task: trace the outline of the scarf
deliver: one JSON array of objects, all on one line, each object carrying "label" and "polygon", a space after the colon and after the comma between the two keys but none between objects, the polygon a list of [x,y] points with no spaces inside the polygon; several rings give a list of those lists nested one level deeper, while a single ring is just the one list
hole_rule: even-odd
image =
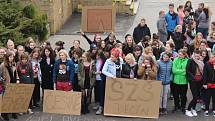
[{"label": "scarf", "polygon": [[193,55],[192,54],[192,58],[196,64],[197,64],[201,73],[202,75],[203,73],[204,64],[203,61],[195,59]]}]

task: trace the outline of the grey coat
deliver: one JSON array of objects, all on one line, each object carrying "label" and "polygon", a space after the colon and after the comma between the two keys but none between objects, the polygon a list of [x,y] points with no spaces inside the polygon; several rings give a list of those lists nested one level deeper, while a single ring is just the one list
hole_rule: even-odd
[{"label": "grey coat", "polygon": [[168,37],[167,28],[167,23],[165,19],[165,17],[159,17],[159,18],[157,22],[157,26],[158,34],[160,38],[160,41],[165,42],[167,41],[167,35]]}]

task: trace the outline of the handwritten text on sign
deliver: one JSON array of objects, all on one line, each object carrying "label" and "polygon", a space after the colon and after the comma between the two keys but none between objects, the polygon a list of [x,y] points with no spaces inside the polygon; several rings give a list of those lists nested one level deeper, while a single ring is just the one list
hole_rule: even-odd
[{"label": "handwritten text on sign", "polygon": [[106,86],[105,105],[105,109],[104,111],[105,115],[114,116],[132,117],[149,118],[158,118],[159,112],[160,95],[161,83],[160,81],[142,80],[132,80],[124,79],[118,78],[120,79],[114,79],[108,78],[106,82]]},{"label": "handwritten text on sign", "polygon": [[5,93],[2,98],[2,108],[1,112],[4,113],[14,113],[23,112],[27,112],[27,110],[29,106],[30,101],[33,93],[34,85],[32,84],[9,84],[6,86],[6,90]]},{"label": "handwritten text on sign", "polygon": [[75,115],[80,115],[81,107],[81,93],[79,92],[69,92],[53,90],[45,90],[44,93],[44,99],[43,108],[43,112],[52,113],[62,114]]}]

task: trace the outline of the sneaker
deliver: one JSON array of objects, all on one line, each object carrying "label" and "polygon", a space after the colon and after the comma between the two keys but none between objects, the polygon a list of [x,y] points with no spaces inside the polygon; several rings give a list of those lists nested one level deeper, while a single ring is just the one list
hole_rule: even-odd
[{"label": "sneaker", "polygon": [[187,110],[186,109],[185,115],[191,117],[193,117],[194,116],[191,111]]},{"label": "sneaker", "polygon": [[99,109],[99,105],[97,105],[92,108],[94,110],[98,110]]},{"label": "sneaker", "polygon": [[33,113],[32,109],[28,109],[28,113],[30,114],[34,114]]},{"label": "sneaker", "polygon": [[215,118],[215,111],[213,111],[213,115]]},{"label": "sneaker", "polygon": [[205,111],[204,114],[205,116],[209,116],[209,112],[207,111]]},{"label": "sneaker", "polygon": [[96,115],[101,115],[103,111],[103,107],[99,106],[98,110],[96,111]]},{"label": "sneaker", "polygon": [[197,110],[193,110],[193,108],[191,111],[193,115],[193,116],[197,116],[198,115],[196,111]]}]

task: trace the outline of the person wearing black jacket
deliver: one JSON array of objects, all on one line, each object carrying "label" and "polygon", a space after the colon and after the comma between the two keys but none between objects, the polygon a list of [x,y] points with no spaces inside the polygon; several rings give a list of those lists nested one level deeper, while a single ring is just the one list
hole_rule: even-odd
[{"label": "person wearing black jacket", "polygon": [[125,37],[125,43],[123,43],[123,45],[122,49],[125,55],[127,55],[129,53],[133,53],[135,45],[133,38],[130,34],[127,34]]},{"label": "person wearing black jacket", "polygon": [[133,32],[134,43],[135,42],[137,44],[141,41],[143,37],[147,35],[151,37],[151,33],[149,27],[148,28],[147,24],[145,24],[146,19],[145,21],[144,17],[142,20],[141,18],[141,22],[138,24],[137,28],[136,26]]},{"label": "person wearing black jacket", "polygon": [[50,46],[48,46],[44,48],[42,52],[42,60],[40,61],[40,65],[42,77],[40,78],[42,78],[42,82],[41,86],[44,92],[44,89],[49,89],[53,90],[54,88],[53,75],[52,77],[53,73],[53,70],[55,62],[55,59],[54,52]]},{"label": "person wearing black jacket", "polygon": [[205,110],[204,114],[205,116],[209,116],[209,111],[210,101],[212,97],[212,106],[213,116],[215,116],[215,53],[213,53],[213,54],[209,61],[205,64],[203,72],[203,80],[204,80],[203,84],[203,88],[206,90],[205,95]]},{"label": "person wearing black jacket", "polygon": [[134,57],[132,53],[130,53],[126,55],[125,60],[127,62],[122,65],[121,77],[124,78],[132,79],[136,79],[137,77],[138,64],[136,62]]},{"label": "person wearing black jacket", "polygon": [[202,88],[203,82],[202,78],[203,72],[204,63],[203,62],[201,59],[201,51],[199,49],[195,49],[194,52],[193,56],[189,59],[186,69],[186,77],[189,82],[190,87],[193,98],[191,102],[190,102],[188,107],[185,113],[186,115],[190,117],[195,116],[197,116],[197,114],[195,110],[198,98],[200,97],[200,92]]},{"label": "person wearing black jacket", "polygon": [[184,45],[184,41],[186,38],[182,32],[182,26],[181,25],[177,25],[175,29],[175,32],[173,34],[173,38],[172,38],[174,42],[175,46],[175,49],[177,53],[178,51],[178,50],[182,49]]}]

